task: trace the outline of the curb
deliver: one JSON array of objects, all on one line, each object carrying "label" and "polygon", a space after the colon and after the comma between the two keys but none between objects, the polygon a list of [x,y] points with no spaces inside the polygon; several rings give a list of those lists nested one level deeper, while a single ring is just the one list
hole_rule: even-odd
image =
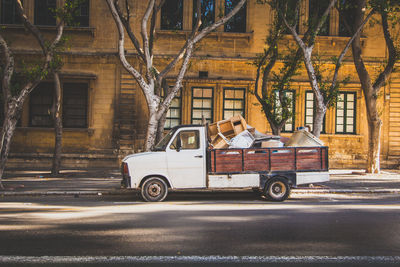
[{"label": "curb", "polygon": [[121,195],[130,194],[133,192],[115,191],[44,191],[40,192],[36,191],[28,191],[24,192],[0,192],[0,197],[7,196],[60,196],[65,195],[63,196],[70,195],[76,196],[83,195],[100,195],[98,196],[105,195]]},{"label": "curb", "polygon": [[382,194],[389,193],[400,194],[400,189],[294,189],[290,192],[294,193],[303,194],[309,194],[316,193],[320,194],[324,193],[341,194],[365,194],[363,193],[377,194],[375,193]]},{"label": "curb", "polygon": [[[134,194],[138,192],[135,190],[111,190],[106,191],[44,191],[40,192],[36,191],[16,192],[0,192],[0,197],[9,196],[72,196],[70,195],[76,196],[83,195],[81,196],[108,195],[123,195]],[[400,189],[335,189],[292,189],[291,193],[300,194],[400,194]],[[171,192],[187,192],[185,193],[194,192],[200,193],[203,192],[211,192],[215,193],[222,192],[244,192],[243,190],[237,191],[239,190],[189,190],[187,191],[175,190]]]}]

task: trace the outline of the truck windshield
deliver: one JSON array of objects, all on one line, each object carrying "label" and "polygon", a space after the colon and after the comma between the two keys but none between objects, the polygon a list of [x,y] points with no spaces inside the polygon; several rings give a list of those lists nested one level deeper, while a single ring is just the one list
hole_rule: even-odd
[{"label": "truck windshield", "polygon": [[166,135],[158,144],[154,146],[153,151],[164,151],[167,145],[176,131],[176,128],[174,128],[170,130]]}]

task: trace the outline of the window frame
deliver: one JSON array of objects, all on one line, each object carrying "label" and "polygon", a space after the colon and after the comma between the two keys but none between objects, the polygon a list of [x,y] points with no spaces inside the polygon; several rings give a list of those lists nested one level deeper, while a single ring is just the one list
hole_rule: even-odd
[{"label": "window frame", "polygon": [[[247,31],[247,3],[246,1],[240,10],[239,10],[237,14],[236,14],[228,21],[224,24],[224,32],[229,33],[246,33]],[[227,26],[228,26],[230,22],[238,23],[237,20],[238,17],[237,16],[239,12],[243,12],[244,16],[244,29],[239,31],[235,30],[227,30]],[[227,1],[235,2],[235,0],[224,0],[224,11],[226,16],[229,10],[227,10]],[[233,7],[235,7],[239,1],[240,0],[236,0],[236,3],[233,3]]]},{"label": "window frame", "polygon": [[[33,90],[29,97],[29,117],[28,126],[34,128],[50,128],[54,127],[54,121],[50,113],[46,115],[42,114],[37,115],[33,113],[34,105],[36,106],[36,104],[33,104],[32,98],[37,96],[41,99],[45,98],[44,97],[43,94],[40,93],[41,87],[45,84],[46,87],[48,86],[50,87],[51,97],[52,100],[49,106],[48,111],[53,106],[54,98],[54,83],[49,81],[43,81]],[[48,117],[49,119],[49,124],[43,125],[34,125],[33,120],[33,115],[43,117]],[[40,104],[41,107],[44,104]],[[45,89],[47,90],[50,88]]]},{"label": "window frame", "polygon": [[[294,98],[294,101],[292,101],[292,118],[291,116],[292,122],[291,121],[292,126],[292,130],[286,130],[286,125],[288,125],[288,124],[287,120],[286,122],[283,126],[281,132],[284,133],[293,133],[295,130],[295,123],[296,115],[295,117],[296,105],[296,100],[295,96],[296,94],[296,90],[292,89],[288,90],[285,90],[284,93],[286,94],[288,92],[292,93],[292,98]],[[276,111],[276,107],[275,105],[274,112],[275,113]],[[276,96],[277,91],[275,90],[274,92]]]},{"label": "window frame", "polygon": [[[315,105],[315,96],[312,90],[306,90],[305,93],[305,105],[304,122],[304,126],[310,125],[307,122],[307,94],[311,93],[313,96],[313,105],[312,110],[313,108],[313,113],[312,118],[314,118],[316,112]],[[324,115],[322,127],[321,132],[321,134],[325,134],[326,132],[326,112]],[[310,126],[312,127],[311,130],[314,128],[313,121]]]},{"label": "window frame", "polygon": [[[87,28],[91,27],[90,26],[90,9],[91,1],[89,0],[83,0],[88,2],[87,3],[88,14],[86,15],[79,14],[79,15],[74,14],[72,15],[73,19],[72,23],[76,23],[76,18],[81,18],[79,19],[85,18],[85,21],[87,16],[87,25],[82,25],[81,23],[78,25],[66,25],[69,27]],[[84,3],[83,1],[78,7],[77,9],[80,11],[81,11],[82,6]]]},{"label": "window frame", "polygon": [[[90,83],[87,81],[63,81],[62,84],[62,124],[64,128],[75,129],[87,129],[89,126],[88,117],[89,119],[89,93]],[[66,121],[65,123],[66,118],[65,113],[66,115],[66,111],[65,94],[66,91],[65,86],[67,84],[86,84],[86,92],[85,96],[86,96],[84,108],[85,112],[84,118],[85,116],[85,125],[83,126],[66,126]]]},{"label": "window frame", "polygon": [[[321,28],[317,36],[331,36],[331,29],[330,31],[331,25],[331,16],[333,15],[332,13],[333,7],[328,14],[328,15],[324,24]],[[315,2],[321,3],[322,0],[308,0],[308,25],[310,24],[311,20],[311,11],[312,1],[317,1]],[[325,24],[327,24],[327,33],[321,34],[321,29],[323,29]],[[326,10],[324,9],[323,8],[322,13]],[[325,1],[330,1],[328,0],[323,0]],[[327,5],[329,5],[329,2],[328,3]],[[318,14],[321,15],[323,14]]]},{"label": "window frame", "polygon": [[[234,108],[230,109],[226,108],[225,104],[225,100],[232,100],[234,101],[241,100],[242,104],[242,108],[241,111],[242,111],[241,115],[244,119],[245,118],[246,104],[246,88],[242,87],[224,87],[223,90],[223,106],[222,115],[224,120],[225,118],[225,111],[237,111],[240,109],[236,109]],[[242,99],[236,98],[226,98],[225,96],[225,92],[228,90],[239,91],[243,91],[243,97]]]},{"label": "window frame", "polygon": [[[180,28],[169,28],[163,27],[167,25],[164,25],[163,22],[163,9],[165,5],[168,1],[165,2],[160,11],[160,29],[163,30],[178,31],[182,31],[183,29],[183,20],[184,14],[183,16],[184,6],[184,0],[174,0],[176,1],[180,1],[181,3],[181,13],[179,14],[180,16]],[[170,15],[172,14],[167,14]]]},{"label": "window frame", "polygon": [[[206,25],[205,23],[204,25],[205,19],[204,21],[203,17],[201,19],[202,23],[200,26],[199,30],[201,30],[208,26],[212,24],[216,21],[215,17],[216,11],[216,4],[217,0],[206,0],[209,1],[213,1],[213,6],[212,15],[211,17],[213,18],[211,23],[210,24],[208,20]],[[196,21],[196,17],[195,15],[197,10],[196,9],[197,1],[203,1],[201,0],[193,0],[192,18],[192,29],[195,25]],[[201,11],[202,17],[204,14],[203,10],[202,9]]]},{"label": "window frame", "polygon": [[[0,9],[1,9],[0,18],[0,24],[5,25],[22,25],[22,21],[19,15],[18,14],[17,8],[15,2],[12,0],[7,0],[10,1],[8,4],[11,4],[12,10],[7,9],[5,8],[6,2],[5,0],[1,0],[1,4]],[[10,10],[13,14],[12,15],[11,14],[12,22],[6,22],[3,15],[6,13],[10,12]],[[24,1],[20,1],[22,2],[22,5],[24,5]]]},{"label": "window frame", "polygon": [[[335,122],[335,134],[355,135],[357,132],[356,128],[357,110],[357,92],[353,91],[340,91],[338,96],[339,98],[341,94],[344,94],[343,105],[343,130],[342,132],[338,132],[337,128],[338,124],[338,119],[337,121],[338,115],[338,107],[336,103]],[[347,128],[347,110],[348,112],[347,103],[347,96],[349,95],[353,95],[354,99],[353,112],[353,131],[348,133]]]},{"label": "window frame", "polygon": [[[46,13],[46,24],[39,24],[38,22],[38,18],[41,17],[42,19],[43,15],[41,12],[40,17],[37,11],[40,10],[44,12],[43,10],[44,9],[40,7],[39,2],[40,1],[46,1],[47,4],[47,1],[53,1],[51,0],[35,0],[34,3],[34,25],[39,26],[56,26],[57,22],[55,15],[54,14],[54,18],[50,18],[52,12],[48,9],[50,8],[54,8],[46,5],[47,12],[49,13]],[[57,8],[57,0],[53,0],[55,3],[54,9],[55,8]],[[55,19],[54,20],[54,24],[52,20],[50,24],[49,25],[49,20]]]},{"label": "window frame", "polygon": [[[169,130],[176,126],[169,127],[165,127],[167,120],[178,119],[179,119],[179,124],[177,125],[181,125],[182,123],[182,92],[183,88],[181,88],[178,92],[178,94],[173,98],[179,100],[179,108],[175,107],[173,107],[170,105],[168,110],[165,122],[164,127],[165,130]],[[172,109],[179,110],[179,118],[173,117],[169,117],[168,114],[168,112]]]},{"label": "window frame", "polygon": [[[209,109],[207,108],[206,110],[211,110],[211,115],[210,122],[212,122],[214,115],[214,87],[206,86],[195,86],[191,87],[191,122],[193,125],[193,119],[194,121],[193,115],[193,111],[196,110],[204,110],[204,108],[194,108],[193,105],[195,99],[211,99],[211,108]],[[194,97],[194,89],[211,89],[212,93],[211,97]],[[197,121],[197,118],[196,119]]]},{"label": "window frame", "polygon": [[[61,82],[61,104],[62,122],[63,128],[70,129],[89,129],[89,97],[90,81],[84,81],[78,80],[76,81],[67,80]],[[72,106],[67,104],[66,103],[66,92],[69,90],[64,88],[66,84],[86,84],[85,91],[84,119],[85,123],[83,126],[70,125],[66,125],[67,115],[66,117],[68,106]],[[48,106],[48,110],[52,109],[55,96],[54,93],[54,82],[50,81],[42,81],[38,86],[29,96],[28,119],[28,127],[33,128],[54,128],[54,121],[51,114],[46,115],[40,114],[35,116],[49,117],[49,123],[45,125],[34,125],[33,120],[33,116],[35,115],[33,111],[34,107],[32,103],[32,97],[36,97],[36,94],[39,99],[43,99],[44,95],[40,92],[40,88],[41,84],[45,84],[49,88],[45,88],[51,93],[52,102]]]},{"label": "window frame", "polygon": [[[177,150],[178,148],[173,148],[174,142],[176,142],[179,138],[181,145],[179,148],[179,150],[199,150],[200,148],[200,135],[199,130],[194,130],[194,129],[192,130],[181,130],[169,144],[169,149],[172,150]],[[184,148],[182,144],[182,133],[186,133],[184,132],[193,132],[197,142],[197,147],[195,148]]]}]

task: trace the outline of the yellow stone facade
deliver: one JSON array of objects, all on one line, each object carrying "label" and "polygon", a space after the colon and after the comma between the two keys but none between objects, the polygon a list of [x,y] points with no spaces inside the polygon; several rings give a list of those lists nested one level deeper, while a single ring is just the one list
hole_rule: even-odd
[{"label": "yellow stone facade", "polygon": [[[80,81],[88,83],[87,128],[65,128],[63,138],[64,166],[96,166],[117,163],[118,156],[130,150],[140,151],[145,133],[147,113],[145,100],[139,87],[121,66],[117,57],[117,46],[118,36],[116,27],[105,1],[90,0],[89,27],[66,28],[65,35],[70,38],[68,48],[64,53],[63,81]],[[223,26],[210,34],[199,44],[183,83],[181,102],[181,124],[190,124],[192,112],[192,87],[206,87],[213,88],[213,121],[223,120],[223,88],[233,87],[246,88],[244,116],[248,124],[267,134],[271,132],[267,121],[251,92],[254,88],[256,69],[251,64],[257,55],[263,51],[267,32],[271,24],[271,12],[267,5],[257,4],[255,0],[249,0],[247,4],[246,33],[234,33],[224,32]],[[325,132],[321,137],[330,150],[330,168],[360,168],[365,167],[368,135],[365,106],[362,92],[349,50],[340,74],[341,78],[350,76],[350,82],[339,91],[356,92],[355,134],[335,134],[336,108],[327,110]],[[400,74],[394,73],[379,95],[381,115],[383,121],[382,142],[382,166],[397,166],[400,156]],[[41,165],[40,157],[46,158],[42,166],[48,165],[54,144],[53,128],[29,127],[29,99],[23,111],[21,121],[14,138],[11,152],[10,167],[25,162]],[[160,15],[158,19],[155,40],[155,58],[156,66],[161,69],[180,48],[191,30],[193,0],[183,0],[183,31],[168,31],[160,29]],[[383,37],[379,26],[367,26],[363,34],[363,55],[370,71],[376,73],[381,67],[387,57]],[[340,53],[348,38],[338,36],[338,14],[334,10],[330,17],[330,36],[318,36],[314,52],[326,60],[326,69],[333,69],[328,59]],[[29,58],[35,51],[39,51],[35,41],[20,25],[8,25],[3,31],[12,42],[12,46],[17,58]],[[311,89],[304,68],[300,75],[296,76],[293,85],[296,90],[295,117],[294,127],[305,126],[305,92]],[[140,22],[148,1],[130,0],[132,8],[132,25],[140,40]],[[132,55],[128,58],[137,69],[142,69],[135,56],[133,46],[127,41],[126,50]],[[34,19],[34,0],[25,0],[24,4],[29,18]],[[49,37],[53,36],[55,27],[45,26],[39,28]],[[302,0],[303,15],[301,20],[305,20],[308,13],[308,0]],[[224,0],[215,0],[215,10],[223,10]],[[282,43],[293,43],[292,36],[287,35]],[[208,78],[199,78],[199,72],[208,72]],[[132,127],[121,125],[126,117]],[[305,31],[304,24],[300,24],[300,33]],[[169,75],[172,82],[176,70]],[[275,71],[279,70],[280,63],[275,67]],[[38,160],[29,160],[33,155]],[[126,103],[133,103],[129,109]],[[285,137],[291,133],[283,133]],[[131,130],[131,134],[125,134]]]}]

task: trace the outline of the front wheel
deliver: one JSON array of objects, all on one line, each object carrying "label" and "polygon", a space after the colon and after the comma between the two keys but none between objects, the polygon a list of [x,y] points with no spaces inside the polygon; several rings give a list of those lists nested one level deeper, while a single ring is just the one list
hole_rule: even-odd
[{"label": "front wheel", "polygon": [[265,193],[266,198],[272,201],[280,202],[286,200],[288,197],[290,193],[290,187],[286,179],[285,179],[281,177],[276,177],[271,179],[271,180],[266,186],[264,190],[264,195]]},{"label": "front wheel", "polygon": [[143,184],[141,188],[141,195],[144,200],[148,202],[158,202],[163,201],[166,197],[168,193],[168,187],[164,180],[162,179],[157,177],[153,177],[146,180]]}]

